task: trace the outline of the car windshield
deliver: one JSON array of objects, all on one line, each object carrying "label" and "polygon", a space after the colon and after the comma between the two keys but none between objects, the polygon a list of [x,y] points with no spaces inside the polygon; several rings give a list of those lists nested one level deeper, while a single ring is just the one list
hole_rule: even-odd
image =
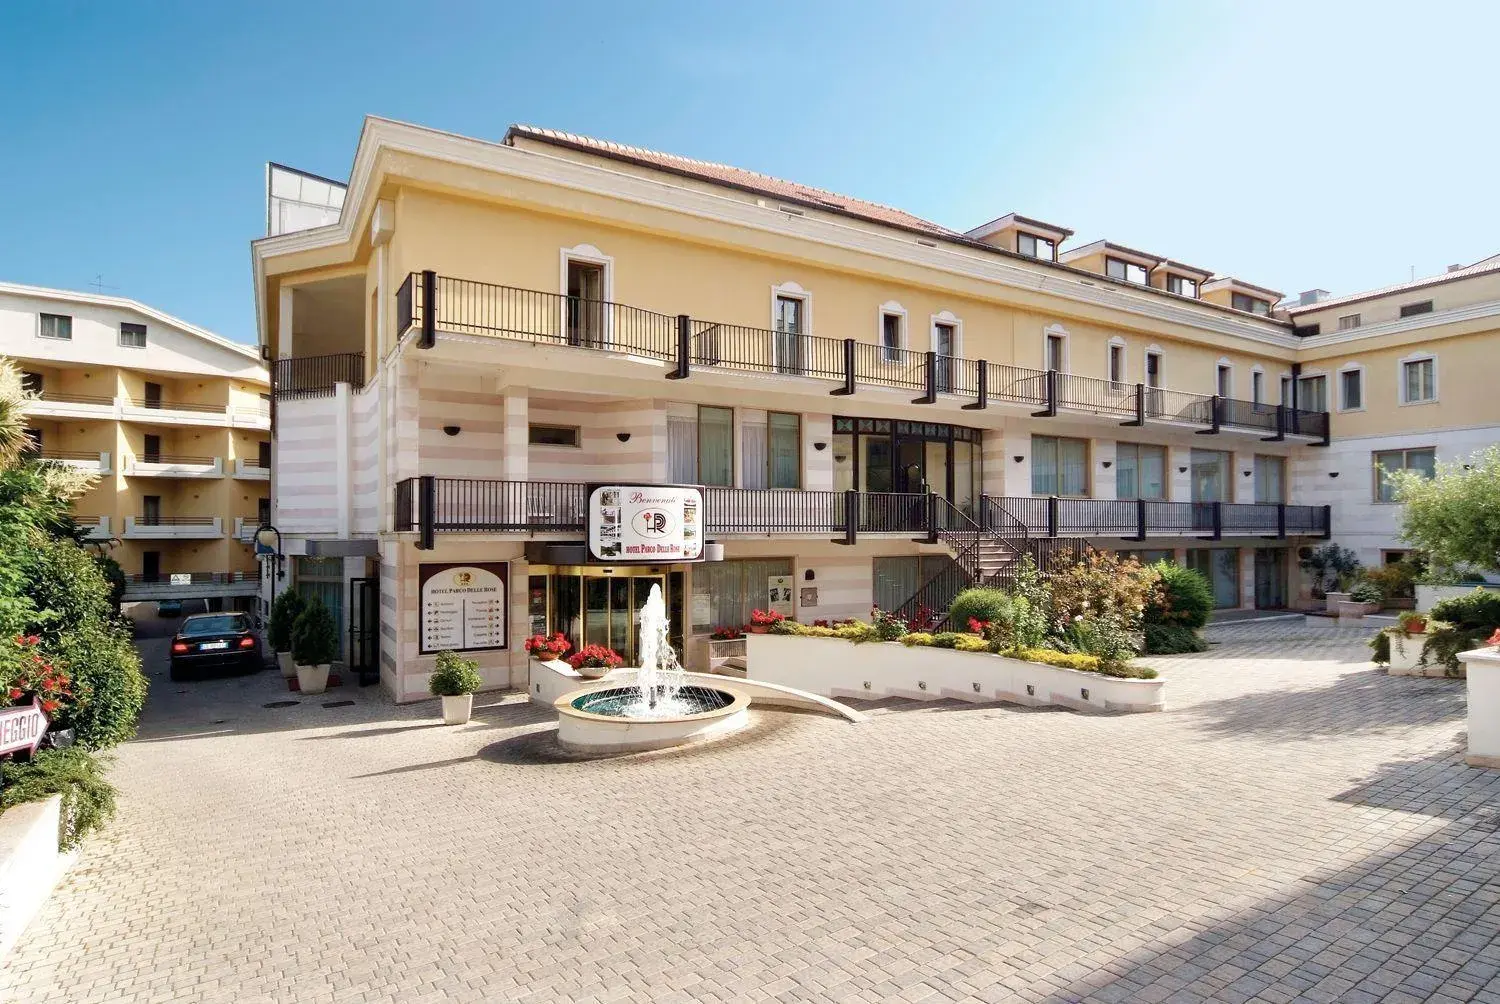
[{"label": "car windshield", "polygon": [[181,635],[201,635],[248,631],[248,620],[242,615],[223,615],[189,619],[184,623]]}]

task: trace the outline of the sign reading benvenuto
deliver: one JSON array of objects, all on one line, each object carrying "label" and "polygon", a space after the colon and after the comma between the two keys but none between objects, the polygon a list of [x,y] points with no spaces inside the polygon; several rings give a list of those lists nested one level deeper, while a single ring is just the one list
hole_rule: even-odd
[{"label": "sign reading benvenuto", "polygon": [[614,563],[694,562],[702,560],[704,545],[703,535],[706,524],[704,491],[701,486],[671,485],[590,485],[587,525],[590,556],[595,561]]}]

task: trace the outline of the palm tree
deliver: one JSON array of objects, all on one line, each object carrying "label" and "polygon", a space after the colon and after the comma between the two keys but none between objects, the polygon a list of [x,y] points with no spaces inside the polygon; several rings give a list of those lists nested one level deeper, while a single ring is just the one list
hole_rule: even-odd
[{"label": "palm tree", "polygon": [[24,412],[25,403],[35,396],[24,387],[20,371],[11,360],[0,357],[0,470],[10,469],[20,463],[24,452],[31,443],[26,431]]}]

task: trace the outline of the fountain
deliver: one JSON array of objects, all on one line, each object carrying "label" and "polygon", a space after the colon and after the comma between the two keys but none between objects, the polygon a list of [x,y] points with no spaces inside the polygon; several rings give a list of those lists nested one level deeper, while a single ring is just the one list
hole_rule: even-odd
[{"label": "fountain", "polygon": [[659,585],[653,585],[640,616],[638,643],[640,662],[632,684],[566,693],[553,704],[559,712],[558,742],[565,748],[603,753],[658,749],[711,738],[738,729],[748,722],[748,697],[727,688],[687,685],[686,674],[668,640],[669,628],[664,600]]}]

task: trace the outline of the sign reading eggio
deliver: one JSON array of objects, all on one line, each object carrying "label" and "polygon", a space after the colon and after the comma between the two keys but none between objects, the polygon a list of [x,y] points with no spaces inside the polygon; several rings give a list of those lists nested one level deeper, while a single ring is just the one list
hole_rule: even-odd
[{"label": "sign reading eggio", "polygon": [[621,485],[590,485],[588,510],[588,542],[591,559],[599,562],[620,563],[694,562],[702,560],[706,522],[703,487],[699,486]]},{"label": "sign reading eggio", "polygon": [[466,651],[505,648],[507,643],[507,563],[423,563],[419,569],[420,595],[420,652],[426,654],[447,650]]}]

